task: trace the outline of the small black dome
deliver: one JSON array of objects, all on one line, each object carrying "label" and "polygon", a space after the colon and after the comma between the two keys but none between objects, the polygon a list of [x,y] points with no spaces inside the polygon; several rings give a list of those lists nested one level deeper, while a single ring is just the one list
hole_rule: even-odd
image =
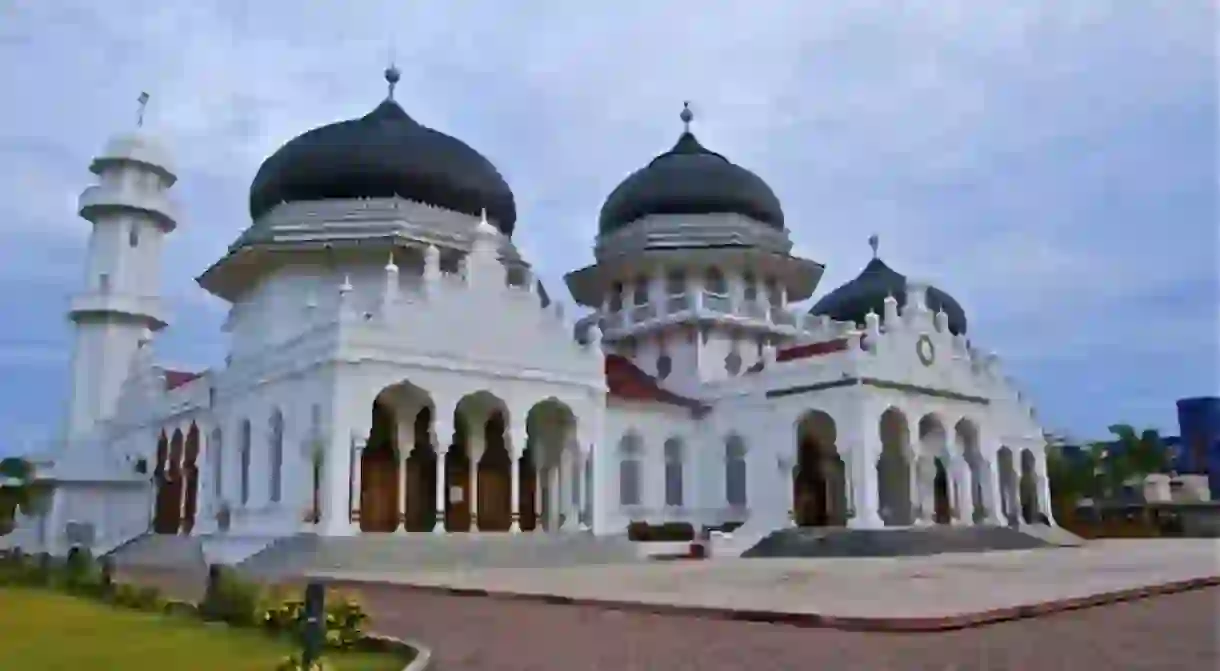
[{"label": "small black dome", "polygon": [[475,216],[486,210],[489,219],[506,235],[512,235],[517,217],[513,193],[493,164],[462,141],[416,123],[393,99],[387,99],[362,118],[327,125],[307,132],[288,142],[264,161],[251,185],[249,203],[251,217],[256,220],[280,203],[334,199],[399,197]]},{"label": "small black dome", "polygon": [[[889,268],[881,259],[874,258],[864,269],[859,276],[832,291],[816,302],[809,312],[815,315],[827,315],[838,321],[850,321],[861,325],[870,311],[883,315],[885,298],[892,295],[897,299],[900,308],[905,305],[907,277]],[[967,320],[964,310],[952,296],[937,288],[929,287],[927,297],[928,307],[935,312],[943,310],[947,314],[950,332],[957,334],[966,334]]]},{"label": "small black dome", "polygon": [[703,147],[692,133],[685,131],[671,150],[653,159],[648,165],[629,176],[611,192],[600,212],[599,235],[607,235],[647,215],[736,213],[749,217],[780,230],[784,229],[784,216],[779,200],[769,186],[755,174],[730,162],[724,157]]}]

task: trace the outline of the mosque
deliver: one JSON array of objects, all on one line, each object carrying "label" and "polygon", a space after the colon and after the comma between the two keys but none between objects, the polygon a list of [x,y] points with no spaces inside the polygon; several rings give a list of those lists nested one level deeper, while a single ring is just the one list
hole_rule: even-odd
[{"label": "mosque", "polygon": [[17,539],[57,554],[84,543],[99,553],[154,535],[257,539],[249,553],[285,537],[378,534],[459,534],[622,535],[630,522],[688,522],[697,528],[733,524],[758,533],[791,526],[874,528],[932,525],[1021,525],[1050,519],[1045,440],[1030,405],[1003,374],[997,357],[971,343],[966,313],[946,291],[905,277],[875,255],[857,278],[821,296],[806,313],[789,307],[814,296],[825,266],[795,255],[780,200],[761,178],[700,143],[684,107],[677,142],[618,184],[601,208],[592,264],[566,274],[567,289],[584,314],[575,316],[536,279],[512,240],[518,217],[513,192],[492,163],[462,141],[417,123],[393,98],[398,71],[388,69],[389,95],[365,116],[311,129],[276,150],[260,167],[249,190],[250,225],[196,281],[231,306],[224,327],[231,344],[222,364],[205,371],[170,370],[156,364],[154,345],[170,319],[158,291],[163,251],[180,218],[170,192],[177,178],[170,154],[145,127],[113,137],[89,167],[98,179],[79,196],[79,215],[91,223],[85,285],[70,304],[74,337],[69,408],[58,447],[38,471],[52,493],[42,511],[18,520]]}]

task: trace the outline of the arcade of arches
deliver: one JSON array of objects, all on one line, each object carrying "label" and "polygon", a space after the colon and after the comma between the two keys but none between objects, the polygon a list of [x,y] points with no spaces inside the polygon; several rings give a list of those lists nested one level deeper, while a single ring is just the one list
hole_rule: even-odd
[{"label": "arcade of arches", "polygon": [[[936,524],[981,524],[989,521],[1009,524],[1047,522],[1039,496],[1042,477],[1037,471],[1035,455],[1028,449],[1021,451],[1019,469],[1015,467],[1012,450],[1005,446],[999,450],[994,468],[982,457],[977,427],[963,418],[949,431],[935,414],[924,415],[915,425],[917,440],[911,441],[912,427],[905,413],[891,406],[881,416],[877,425],[881,449],[875,464],[878,514],[885,526],[918,526]],[[856,515],[851,471],[843,459],[833,418],[823,411],[811,410],[803,415],[796,425],[796,457],[792,473],[791,521],[798,526],[822,527],[847,526]]]},{"label": "arcade of arches", "polygon": [[436,421],[434,406],[423,391],[405,382],[383,391],[373,403],[371,429],[353,470],[351,519],[364,532],[496,532],[549,530],[578,523],[585,507],[577,502],[579,483],[564,478],[582,459],[574,441],[576,418],[568,407],[552,399],[537,403],[527,414],[521,431],[514,435],[506,407],[499,399],[483,391],[459,401],[450,422]]},{"label": "arcade of arches", "polygon": [[169,438],[163,431],[157,442],[154,475],[156,485],[153,516],[153,532],[160,534],[189,534],[194,527],[196,514],[199,479],[198,463],[200,451],[200,433],[196,424],[192,423],[184,437],[181,429],[175,429]]}]

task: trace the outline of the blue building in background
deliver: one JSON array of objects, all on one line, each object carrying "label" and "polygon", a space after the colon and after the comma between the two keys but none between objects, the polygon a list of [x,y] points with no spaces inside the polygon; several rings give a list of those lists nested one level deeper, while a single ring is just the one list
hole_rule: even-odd
[{"label": "blue building in background", "polygon": [[1208,474],[1209,488],[1212,500],[1220,500],[1220,397],[1196,397],[1177,400],[1177,405],[1180,435],[1175,463],[1178,471],[1184,473]]}]

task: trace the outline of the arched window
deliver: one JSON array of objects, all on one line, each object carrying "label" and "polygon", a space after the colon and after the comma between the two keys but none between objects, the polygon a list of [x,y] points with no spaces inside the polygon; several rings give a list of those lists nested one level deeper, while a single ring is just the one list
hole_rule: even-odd
[{"label": "arched window", "polygon": [[684,505],[684,481],[683,447],[681,441],[677,438],[669,438],[664,445],[665,473],[665,505],[669,507],[680,507]]},{"label": "arched window", "polygon": [[240,496],[240,502],[243,506],[249,502],[250,490],[251,432],[251,425],[249,420],[242,420],[240,427],[240,441],[239,448],[240,470],[239,492]]},{"label": "arched window", "polygon": [[272,412],[269,428],[269,497],[271,502],[276,503],[280,502],[282,498],[282,474],[284,450],[284,422],[281,410],[277,409]]},{"label": "arched window", "polygon": [[736,507],[745,507],[747,503],[747,471],[744,440],[739,436],[734,434],[727,439],[725,446],[725,474],[726,500],[729,506]]},{"label": "arched window", "polygon": [[629,433],[621,439],[619,446],[620,457],[619,468],[619,501],[621,506],[636,506],[642,504],[641,488],[642,470],[641,466],[642,448],[642,442],[638,435]]},{"label": "arched window", "polygon": [[211,467],[212,487],[213,497],[218,501],[223,498],[223,453],[222,434],[221,429],[218,427],[213,429],[210,440],[210,451]]},{"label": "arched window", "polygon": [[711,267],[706,271],[705,280],[705,290],[710,293],[721,295],[727,295],[727,283],[724,274],[719,268]]}]

